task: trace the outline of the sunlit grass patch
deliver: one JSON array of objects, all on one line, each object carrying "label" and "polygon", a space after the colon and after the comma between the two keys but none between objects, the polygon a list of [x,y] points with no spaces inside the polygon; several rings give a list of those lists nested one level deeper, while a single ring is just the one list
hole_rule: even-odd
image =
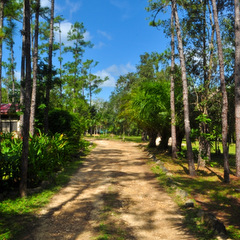
[{"label": "sunlit grass patch", "polygon": [[[233,239],[239,239],[239,232],[240,220],[239,216],[240,202],[240,180],[233,175],[235,172],[235,155],[230,155],[230,167],[231,171],[230,178],[230,184],[224,183],[223,175],[224,171],[223,166],[223,158],[222,154],[218,154],[212,153],[212,158],[210,162],[206,161],[206,167],[197,169],[197,150],[196,148],[195,162],[197,177],[190,177],[189,175],[188,166],[185,153],[186,149],[183,147],[181,158],[174,160],[171,158],[170,154],[160,152],[150,149],[151,153],[152,153],[160,160],[172,175],[168,175],[163,171],[159,165],[153,162],[152,169],[155,174],[156,174],[161,186],[165,188],[167,192],[171,193],[172,195],[181,206],[185,206],[179,197],[174,194],[174,186],[180,187],[183,190],[188,193],[188,198],[191,198],[195,200],[195,209],[200,208],[215,214],[217,218],[221,220],[225,225],[232,240]],[[214,239],[214,233],[206,228],[203,223],[200,223],[195,211],[182,208],[186,218],[186,223],[191,231],[195,232],[199,239]],[[232,144],[230,147],[230,152],[234,152],[236,147]]]}]

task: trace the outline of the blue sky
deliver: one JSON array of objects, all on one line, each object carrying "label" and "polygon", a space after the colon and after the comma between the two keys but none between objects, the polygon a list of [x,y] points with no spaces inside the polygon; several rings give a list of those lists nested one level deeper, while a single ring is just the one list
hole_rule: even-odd
[{"label": "blue sky", "polygon": [[[72,24],[77,21],[83,23],[87,31],[85,35],[86,40],[90,40],[95,46],[91,49],[87,49],[84,55],[84,59],[92,59],[100,63],[91,72],[102,77],[108,76],[109,80],[103,84],[101,93],[93,97],[108,100],[110,94],[114,89],[116,81],[120,75],[135,71],[135,66],[139,63],[140,55],[151,51],[163,52],[169,45],[169,41],[161,31],[149,26],[149,20],[145,19],[151,15],[146,12],[145,8],[148,4],[148,0],[55,0],[55,16],[60,15],[66,20],[61,24],[62,36],[62,40],[66,43],[67,34]],[[50,6],[50,0],[41,0],[41,6]],[[63,56],[66,61],[68,56]],[[59,67],[56,59],[56,67]],[[59,39],[55,35],[56,41]],[[18,65],[18,69],[20,69],[19,64]]]},{"label": "blue sky", "polygon": [[[162,52],[169,46],[169,39],[166,39],[164,34],[155,28],[149,26],[149,21],[145,19],[151,15],[146,12],[145,8],[148,4],[148,0],[55,0],[55,15],[61,15],[66,19],[62,25],[62,32],[66,34],[69,29],[71,24],[77,21],[83,23],[87,31],[86,35],[86,39],[90,40],[94,45],[94,47],[86,50],[84,57],[87,59],[92,59],[99,62],[99,63],[92,72],[102,77],[108,76],[109,80],[102,86],[102,92],[96,96],[107,100],[110,94],[114,89],[115,83],[119,76],[128,72],[135,71],[135,67],[139,62],[140,55],[149,52],[155,51]],[[49,4],[49,0],[44,0],[41,5]]]}]

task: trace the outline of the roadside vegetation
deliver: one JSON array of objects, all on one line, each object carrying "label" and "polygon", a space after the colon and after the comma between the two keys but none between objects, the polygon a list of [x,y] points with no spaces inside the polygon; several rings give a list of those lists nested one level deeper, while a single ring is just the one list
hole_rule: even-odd
[{"label": "roadside vegetation", "polygon": [[[39,209],[47,204],[52,196],[54,194],[60,190],[69,180],[72,175],[78,170],[84,160],[84,157],[89,150],[89,142],[82,139],[78,144],[73,144],[62,134],[56,134],[51,137],[41,134],[31,139],[30,137],[30,151],[31,157],[29,163],[30,169],[28,177],[28,196],[24,198],[20,197],[18,192],[19,176],[19,171],[14,171],[20,167],[18,166],[21,153],[17,146],[21,144],[21,139],[12,138],[10,134],[2,135],[1,148],[2,146],[1,162],[1,168],[5,170],[1,172],[4,176],[1,175],[0,214],[0,239],[21,239],[21,235],[26,234],[34,229],[38,222],[37,216],[36,214]],[[2,160],[8,160],[8,164]],[[9,164],[14,163],[15,165]]]}]

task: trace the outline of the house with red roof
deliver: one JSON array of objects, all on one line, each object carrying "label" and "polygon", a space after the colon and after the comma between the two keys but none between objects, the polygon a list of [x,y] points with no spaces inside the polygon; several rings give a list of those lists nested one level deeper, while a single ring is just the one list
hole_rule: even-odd
[{"label": "house with red roof", "polygon": [[20,109],[18,104],[14,104],[10,103],[4,104],[2,102],[0,109],[1,119],[0,119],[2,127],[2,131],[5,132],[11,132],[15,131],[16,132],[20,132],[20,115],[17,113],[20,113]]}]

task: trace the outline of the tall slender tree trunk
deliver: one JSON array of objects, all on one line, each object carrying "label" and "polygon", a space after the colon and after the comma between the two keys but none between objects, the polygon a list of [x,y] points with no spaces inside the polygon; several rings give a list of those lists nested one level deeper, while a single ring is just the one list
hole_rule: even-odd
[{"label": "tall slender tree trunk", "polygon": [[181,32],[179,19],[177,10],[176,1],[177,0],[172,0],[173,10],[175,13],[175,23],[177,35],[178,43],[178,47],[180,59],[181,70],[182,74],[183,94],[184,115],[185,134],[187,146],[187,156],[189,171],[190,176],[195,176],[196,174],[194,162],[194,158],[192,148],[190,137],[191,127],[190,129],[189,111],[188,92],[188,88],[186,70],[185,59],[183,49],[182,37]]},{"label": "tall slender tree trunk", "polygon": [[[2,43],[3,39],[4,38],[0,39],[0,107],[2,103]],[[4,0],[1,0],[0,3],[0,31],[3,31],[3,26],[4,10]],[[2,126],[1,115],[1,111],[0,113],[0,132],[2,132]]]},{"label": "tall slender tree trunk", "polygon": [[11,72],[12,84],[12,103],[15,103],[15,83],[14,68],[14,54],[13,45],[13,41],[11,44],[11,66],[12,64],[11,68]]},{"label": "tall slender tree trunk", "polygon": [[239,0],[234,0],[235,12],[235,77],[235,114],[236,142],[236,176],[240,178],[240,20],[239,13],[240,15],[239,8]]},{"label": "tall slender tree trunk", "polygon": [[52,79],[52,61],[53,43],[54,25],[54,0],[51,0],[51,12],[50,25],[50,29],[49,46],[49,52],[48,63],[48,67],[49,69],[47,82],[46,87],[46,96],[45,101],[46,99],[45,106],[46,104],[45,113],[44,123],[45,127],[45,133],[48,133],[49,128],[48,117],[49,110],[50,92],[50,87]]},{"label": "tall slender tree trunk", "polygon": [[[20,105],[21,107],[24,105],[25,91],[25,80],[26,72],[25,74],[26,62],[25,50],[26,40],[26,31],[25,20],[23,20],[22,37],[22,47],[21,64],[21,74],[20,91]],[[20,115],[20,129],[22,136],[23,134],[23,127],[24,115]],[[23,19],[25,19],[25,3],[23,3]]]},{"label": "tall slender tree trunk", "polygon": [[218,19],[216,0],[212,0],[213,13],[215,26],[216,30],[217,43],[218,53],[220,72],[220,77],[222,96],[222,143],[223,147],[224,165],[224,181],[228,183],[230,181],[229,174],[229,169],[228,150],[227,142],[228,130],[228,118],[227,120],[228,114],[228,103],[226,87],[225,83],[224,68],[224,62],[222,45],[221,38],[220,29]]},{"label": "tall slender tree trunk", "polygon": [[62,100],[63,96],[62,85],[62,41],[61,32],[62,34],[61,29],[61,22],[59,22],[59,59],[60,67],[59,65],[60,69],[60,95],[61,109],[62,107]]},{"label": "tall slender tree trunk", "polygon": [[28,164],[29,142],[29,125],[30,111],[31,89],[31,57],[30,50],[31,52],[30,35],[30,4],[29,0],[24,0],[25,8],[25,16],[24,20],[25,24],[25,46],[24,51],[25,49],[26,63],[26,73],[25,86],[24,107],[25,107],[24,112],[23,133],[23,145],[22,149],[21,170],[20,191],[20,193],[21,197],[25,197],[27,194],[27,178]]},{"label": "tall slender tree trunk", "polygon": [[177,151],[176,132],[176,128],[175,109],[175,92],[174,94],[175,88],[175,79],[174,75],[175,61],[175,57],[174,30],[174,17],[175,13],[174,12],[173,6],[172,4],[171,19],[171,87],[170,96],[171,114],[171,129],[172,147],[172,158],[175,159],[177,158]]},{"label": "tall slender tree trunk", "polygon": [[38,46],[39,20],[39,14],[40,4],[40,0],[37,0],[36,3],[37,4],[35,16],[35,36],[34,40],[33,63],[33,77],[32,92],[31,105],[30,124],[30,131],[31,135],[34,135],[35,117],[36,99],[37,81],[37,72],[38,54]]}]

